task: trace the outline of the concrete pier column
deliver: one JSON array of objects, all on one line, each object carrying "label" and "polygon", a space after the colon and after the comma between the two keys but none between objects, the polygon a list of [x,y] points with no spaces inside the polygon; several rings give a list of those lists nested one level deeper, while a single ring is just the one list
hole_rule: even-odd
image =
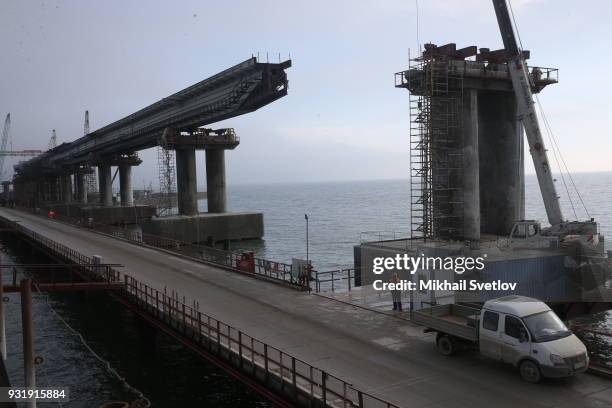
[{"label": "concrete pier column", "polygon": [[112,181],[111,168],[110,164],[100,164],[98,167],[99,194],[99,200],[101,205],[106,206],[112,206]]},{"label": "concrete pier column", "polygon": [[478,96],[479,124],[479,148],[480,184],[481,231],[488,234],[503,235],[509,234],[515,222],[521,218],[522,198],[521,155],[522,141],[519,137],[516,99],[513,92],[479,91]]},{"label": "concrete pier column", "polygon": [[[184,148],[177,148],[176,153],[177,194],[179,215],[194,215],[198,213],[197,198],[197,181],[196,162],[195,149],[186,147]],[[208,155],[207,162],[208,164]]]},{"label": "concrete pier column", "polygon": [[10,181],[3,181],[2,184],[3,189],[2,192],[2,196],[5,203],[9,203],[8,202],[10,198],[10,192],[9,188],[11,183]]},{"label": "concrete pier column", "polygon": [[58,180],[57,176],[49,176],[49,177],[46,182],[47,184],[47,197],[46,201],[51,202],[55,202],[59,201],[58,186]]},{"label": "concrete pier column", "polygon": [[480,193],[478,132],[478,95],[477,90],[473,89],[464,90],[463,101],[463,109],[462,120],[464,140],[463,153],[464,202],[463,227],[463,239],[475,242],[480,242]]},{"label": "concrete pier column", "polygon": [[46,194],[46,184],[44,180],[39,180],[36,182],[35,203],[34,206],[39,207],[45,202]]},{"label": "concrete pier column", "polygon": [[60,187],[61,201],[64,203],[70,203],[72,200],[72,179],[70,173],[65,173],[60,176]]},{"label": "concrete pier column", "polygon": [[75,176],[76,180],[77,196],[78,203],[79,202],[84,204],[87,203],[88,196],[87,195],[87,179],[86,174],[82,173],[77,173]]},{"label": "concrete pier column", "polygon": [[120,193],[121,205],[129,206],[133,205],[133,200],[132,177],[131,178],[132,170],[132,165],[121,164],[119,167],[120,189]]},{"label": "concrete pier column", "polygon": [[224,149],[208,148],[210,149],[206,149],[206,168],[207,190],[208,212],[211,213],[222,213],[227,211],[226,179],[225,172],[225,160]]}]

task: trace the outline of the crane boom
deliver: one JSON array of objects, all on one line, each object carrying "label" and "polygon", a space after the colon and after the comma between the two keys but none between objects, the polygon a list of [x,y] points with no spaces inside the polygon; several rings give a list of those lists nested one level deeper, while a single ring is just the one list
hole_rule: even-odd
[{"label": "crane boom", "polygon": [[[10,117],[10,113],[8,113],[6,117],[3,130],[1,143],[0,148],[1,151],[5,151],[9,137],[11,120]],[[4,156],[0,156],[0,179],[3,175],[4,171]]]},{"label": "crane boom", "polygon": [[535,169],[548,220],[552,226],[558,226],[564,221],[550,167],[535,108],[529,74],[526,62],[518,45],[507,5],[506,0],[493,0],[493,3],[505,49],[508,56],[508,67],[517,101],[519,118],[523,123]]}]

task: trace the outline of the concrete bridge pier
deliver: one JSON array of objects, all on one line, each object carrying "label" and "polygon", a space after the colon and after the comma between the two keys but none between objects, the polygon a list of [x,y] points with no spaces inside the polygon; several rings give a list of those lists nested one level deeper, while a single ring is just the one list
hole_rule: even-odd
[{"label": "concrete bridge pier", "polygon": [[479,244],[481,236],[480,201],[480,173],[478,147],[478,92],[474,89],[468,89],[464,91],[462,107],[463,109],[462,126],[464,143],[463,148],[463,180],[464,188],[463,197],[464,201],[463,212],[463,237],[471,242],[473,247]]},{"label": "concrete bridge pier", "polygon": [[[147,205],[134,205],[132,181],[132,166],[138,166],[142,161],[135,152],[123,154],[101,157],[97,159],[99,191],[99,205],[91,205],[83,206],[80,210],[80,218],[85,220],[103,224],[122,225],[139,223],[154,216],[156,207]],[[112,166],[118,166],[121,206],[113,206],[112,187]],[[91,170],[83,172],[82,190],[85,195],[87,190],[86,176]]]},{"label": "concrete bridge pier", "polygon": [[105,206],[112,206],[112,182],[111,167],[110,163],[100,163],[98,166],[98,172],[99,194],[99,201],[100,205]]},{"label": "concrete bridge pier", "polygon": [[59,201],[58,186],[58,177],[54,175],[50,175],[47,180],[46,182],[47,188],[46,187],[47,196],[45,201],[51,202],[55,202]]},{"label": "concrete bridge pier", "polygon": [[75,181],[77,193],[77,201],[82,204],[86,204],[88,200],[87,183],[86,173],[82,172],[77,172],[75,175]]},{"label": "concrete bridge pier", "polygon": [[227,212],[227,198],[226,185],[225,162],[225,148],[206,148],[206,170],[207,190],[208,212],[211,213],[222,213]]},{"label": "concrete bridge pier", "polygon": [[197,180],[195,147],[177,147],[176,152],[177,194],[178,208],[179,214],[191,216],[198,214],[197,195]]},{"label": "concrete bridge pier", "polygon": [[[174,129],[166,128],[162,136],[163,145],[176,150],[177,196],[179,215],[154,218],[142,225],[144,233],[163,236],[187,242],[215,244],[221,242],[225,243],[232,240],[263,238],[263,214],[250,212],[234,213],[227,212],[227,200],[224,150],[233,149],[240,143],[233,129],[199,129],[188,135],[182,134]],[[206,150],[206,170],[208,213],[199,213],[197,204],[197,176],[195,150]]]},{"label": "concrete bridge pier", "polygon": [[134,203],[133,199],[132,176],[132,166],[128,164],[121,164],[119,167],[120,194],[121,206],[132,206]]},{"label": "concrete bridge pier", "polygon": [[5,204],[9,202],[10,200],[10,186],[11,182],[9,181],[3,181],[2,184],[3,189],[2,192],[2,197]]},{"label": "concrete bridge pier", "polygon": [[72,179],[70,173],[64,173],[60,175],[60,187],[61,201],[65,204],[71,203],[72,199]]}]

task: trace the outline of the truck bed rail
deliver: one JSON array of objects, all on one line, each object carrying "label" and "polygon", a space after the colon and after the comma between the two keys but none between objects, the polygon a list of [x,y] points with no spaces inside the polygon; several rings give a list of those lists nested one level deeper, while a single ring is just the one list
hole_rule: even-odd
[{"label": "truck bed rail", "polygon": [[447,304],[443,305],[438,305],[414,311],[412,321],[416,323],[435,331],[448,334],[474,342],[478,341],[478,317],[481,311],[477,308],[468,306],[453,304]]}]

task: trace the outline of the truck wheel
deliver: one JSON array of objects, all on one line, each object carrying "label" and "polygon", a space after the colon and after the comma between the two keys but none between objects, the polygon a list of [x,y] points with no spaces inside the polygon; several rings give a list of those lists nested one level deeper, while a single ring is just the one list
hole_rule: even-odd
[{"label": "truck wheel", "polygon": [[438,336],[437,341],[437,347],[439,351],[442,355],[449,356],[453,355],[456,350],[456,346],[455,342],[451,336],[444,334]]},{"label": "truck wheel", "polygon": [[519,368],[520,374],[523,380],[534,384],[540,382],[542,377],[541,372],[537,364],[530,360],[525,360],[521,362]]}]

